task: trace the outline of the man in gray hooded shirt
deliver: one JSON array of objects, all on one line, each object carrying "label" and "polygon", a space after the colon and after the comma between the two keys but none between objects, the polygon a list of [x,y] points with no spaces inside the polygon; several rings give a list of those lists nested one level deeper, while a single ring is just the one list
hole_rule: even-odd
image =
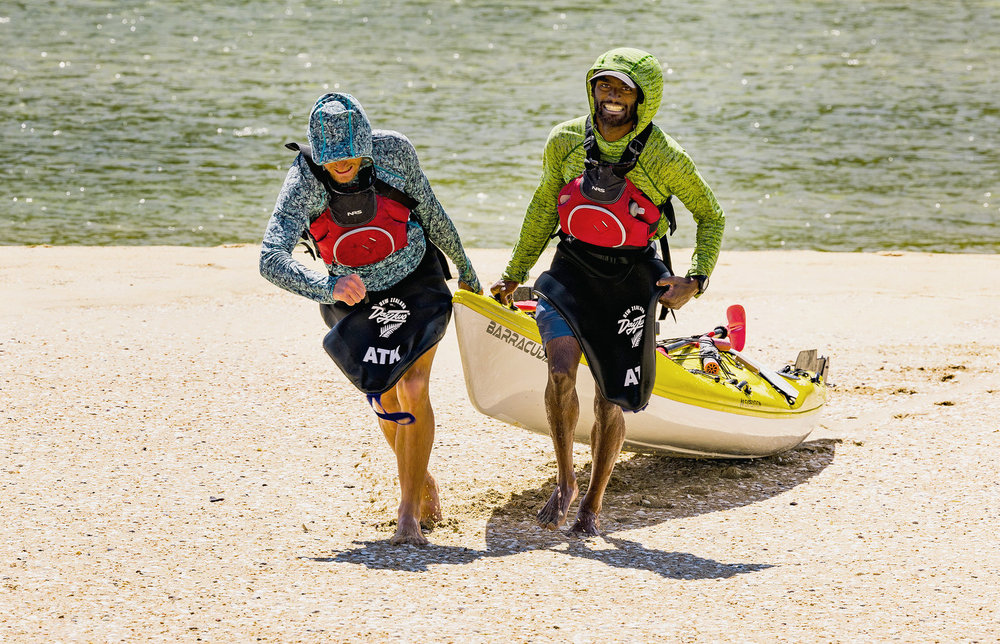
[{"label": "man in gray hooded shirt", "polygon": [[[264,234],[260,258],[260,273],[277,286],[320,303],[326,321],[332,328],[323,346],[350,378],[344,360],[365,367],[374,348],[354,339],[354,331],[337,333],[351,321],[386,316],[384,307],[369,314],[369,295],[395,300],[399,289],[416,280],[422,280],[416,291],[426,292],[427,279],[445,300],[441,305],[450,316],[450,295],[440,274],[436,248],[444,252],[459,270],[459,287],[480,293],[480,282],[465,252],[454,225],[431,190],[410,140],[398,132],[373,129],[360,103],[348,94],[333,93],[322,96],[311,111],[308,133],[309,146],[295,147],[301,151],[290,167]],[[436,347],[448,319],[443,313],[433,320],[440,333],[417,342],[404,370],[385,381],[390,389],[374,388],[378,422],[397,459],[401,493],[397,529],[391,543],[427,544],[420,527],[441,519],[437,484],[427,470],[434,434],[434,418],[428,395],[429,375]],[[308,268],[293,257],[292,252],[307,231],[327,269],[326,274]],[[371,203],[374,219],[366,223],[362,206]],[[380,349],[379,358],[393,359],[390,351]],[[382,335],[393,326],[382,321]]]}]

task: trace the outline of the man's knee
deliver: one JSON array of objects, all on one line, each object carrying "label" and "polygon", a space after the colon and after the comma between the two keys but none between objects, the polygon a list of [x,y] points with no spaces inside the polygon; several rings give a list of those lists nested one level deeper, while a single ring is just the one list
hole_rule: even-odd
[{"label": "man's knee", "polygon": [[402,401],[406,401],[411,404],[415,401],[427,397],[429,388],[429,369],[419,368],[415,366],[406,372],[399,380],[394,388],[395,395]]},{"label": "man's knee", "polygon": [[393,390],[400,399],[410,404],[428,396],[430,375],[436,346],[423,355],[408,368],[397,383]]},{"label": "man's knee", "polygon": [[570,336],[554,338],[544,346],[550,375],[556,375],[560,376],[567,375],[575,381],[575,375],[579,366],[582,351],[576,339]]},{"label": "man's knee", "polygon": [[571,371],[564,369],[560,370],[549,367],[548,379],[550,384],[556,393],[560,395],[567,393],[575,388],[576,380],[575,370]]},{"label": "man's knee", "polygon": [[611,403],[606,400],[595,400],[594,409],[596,415],[601,418],[611,418],[617,416],[622,415],[621,407],[613,403]]},{"label": "man's knee", "polygon": [[401,379],[397,385],[397,391],[401,399],[410,402],[416,401],[427,397],[428,393],[428,379],[416,377],[407,378]]},{"label": "man's knee", "polygon": [[577,372],[580,362],[580,348],[574,337],[561,337],[551,340],[545,347],[548,364],[548,377],[550,390],[560,397],[567,395],[575,389]]},{"label": "man's knee", "polygon": [[609,421],[619,418],[623,418],[622,410],[620,406],[607,400],[599,389],[595,384],[594,409],[595,416],[601,424],[605,424]]}]

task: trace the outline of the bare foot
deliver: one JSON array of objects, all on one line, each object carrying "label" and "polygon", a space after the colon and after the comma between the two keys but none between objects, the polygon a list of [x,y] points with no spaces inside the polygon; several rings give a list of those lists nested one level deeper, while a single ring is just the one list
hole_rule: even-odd
[{"label": "bare foot", "polygon": [[581,509],[578,512],[576,520],[570,531],[571,533],[586,536],[600,536],[599,525],[599,519],[598,515],[590,511]]},{"label": "bare foot", "polygon": [[427,527],[433,527],[434,524],[442,520],[442,515],[439,497],[439,488],[434,478],[427,472],[423,491],[420,510],[420,525]]},{"label": "bare foot", "polygon": [[398,523],[398,527],[396,532],[390,540],[390,544],[395,545],[407,544],[421,546],[426,545],[429,543],[426,537],[422,533],[419,522],[412,517],[408,517],[405,519],[401,518]]},{"label": "bare foot", "polygon": [[571,505],[578,495],[578,488],[574,480],[571,487],[565,490],[557,485],[550,498],[537,515],[538,525],[550,530],[556,530],[565,523]]}]

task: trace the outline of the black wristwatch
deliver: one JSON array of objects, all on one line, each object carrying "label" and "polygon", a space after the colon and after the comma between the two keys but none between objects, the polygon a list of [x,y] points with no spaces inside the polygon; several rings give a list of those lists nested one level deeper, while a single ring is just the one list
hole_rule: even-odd
[{"label": "black wristwatch", "polygon": [[703,294],[707,288],[709,282],[709,278],[704,275],[691,275],[690,278],[697,280],[698,284],[698,295]]}]

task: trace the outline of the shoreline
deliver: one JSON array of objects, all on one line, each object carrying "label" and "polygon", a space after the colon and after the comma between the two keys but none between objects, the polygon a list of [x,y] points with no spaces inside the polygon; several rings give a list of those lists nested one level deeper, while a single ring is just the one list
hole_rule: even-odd
[{"label": "shoreline", "polygon": [[[534,511],[547,497],[555,467],[550,440],[482,416],[468,402],[452,326],[435,360],[431,394],[438,426],[430,465],[440,484],[445,519],[430,535],[429,548],[387,546],[397,498],[394,461],[363,399],[332,366],[320,347],[322,325],[314,303],[280,290],[258,276],[256,244],[218,247],[4,247],[0,252],[0,495],[4,593],[0,593],[0,640],[233,640],[636,641],[971,640],[995,638],[1000,619],[994,596],[1000,586],[995,459],[1000,433],[988,401],[1000,392],[992,351],[1000,344],[1000,300],[993,291],[1000,255],[723,250],[708,292],[678,312],[678,335],[718,324],[728,304],[742,303],[748,312],[747,352],[775,367],[812,347],[831,357],[831,397],[817,428],[802,446],[778,457],[733,463],[623,454],[606,496],[601,539],[582,540],[534,527]],[[468,249],[485,288],[498,278],[509,249]],[[574,458],[583,484],[589,468],[589,448],[578,444]],[[690,250],[674,249],[675,266],[686,266]]]}]

